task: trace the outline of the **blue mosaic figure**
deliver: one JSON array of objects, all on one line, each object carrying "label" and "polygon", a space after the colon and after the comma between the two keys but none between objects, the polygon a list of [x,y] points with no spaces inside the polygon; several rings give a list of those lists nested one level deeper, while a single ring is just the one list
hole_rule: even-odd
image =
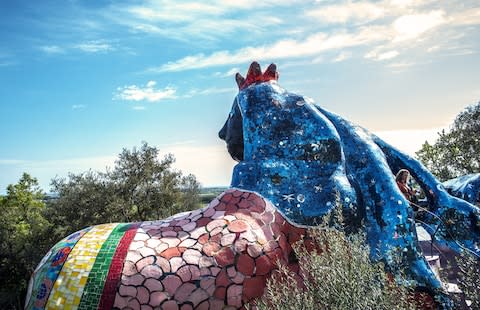
[{"label": "blue mosaic figure", "polygon": [[446,188],[448,192],[457,197],[465,200],[473,204],[480,205],[480,173],[471,174],[465,175],[443,182],[444,187]]},{"label": "blue mosaic figure", "polygon": [[402,271],[409,282],[434,296],[441,308],[453,308],[452,303],[418,248],[413,210],[395,183],[394,174],[401,169],[408,169],[426,194],[428,201],[427,212],[421,219],[428,233],[435,233],[436,240],[458,251],[466,250],[475,255],[480,254],[479,243],[479,227],[480,210],[473,205],[450,195],[441,184],[421,163],[397,150],[366,130],[317,105],[310,99],[287,91],[277,84],[278,74],[275,64],[271,64],[263,74],[258,63],[252,62],[246,78],[237,73],[236,78],[239,90],[226,123],[219,133],[220,138],[226,141],[228,151],[232,157],[239,162],[234,168],[231,186],[237,188],[256,192],[269,199],[292,224],[304,227],[313,227],[322,222],[322,217],[339,204],[343,206],[347,228],[353,230],[364,229],[370,246],[372,259],[384,261],[388,271],[398,275]]}]

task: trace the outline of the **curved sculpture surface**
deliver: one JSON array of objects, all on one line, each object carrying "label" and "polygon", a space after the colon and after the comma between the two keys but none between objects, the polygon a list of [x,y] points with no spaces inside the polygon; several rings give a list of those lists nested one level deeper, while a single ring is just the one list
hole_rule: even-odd
[{"label": "curved sculpture surface", "polygon": [[465,201],[455,198],[416,160],[400,152],[369,132],[324,109],[305,97],[288,92],[277,84],[278,74],[274,64],[262,73],[258,64],[253,62],[245,79],[237,73],[236,79],[240,89],[224,127],[218,135],[226,141],[229,154],[240,163],[235,166],[230,189],[214,200],[208,207],[157,221],[122,224],[107,224],[90,227],[69,236],[53,247],[40,263],[31,279],[26,304],[27,309],[57,308],[106,309],[221,309],[225,307],[240,308],[253,299],[262,295],[266,280],[280,261],[298,272],[298,266],[290,246],[322,221],[322,217],[338,205],[342,207],[349,231],[364,230],[371,249],[372,259],[384,261],[389,272],[397,275],[402,271],[407,279],[418,288],[429,292],[443,309],[451,307],[451,302],[418,248],[413,209],[396,186],[393,174],[402,168],[408,169],[423,189],[428,199],[428,212],[422,215],[422,224],[440,241],[458,251],[465,249],[479,255],[479,209]]},{"label": "curved sculpture surface", "polygon": [[159,221],[124,224],[107,224],[91,227],[71,235],[54,246],[38,266],[31,281],[30,293],[25,308],[32,309],[205,309],[241,308],[247,302],[262,295],[267,278],[275,268],[279,260],[297,270],[296,262],[289,262],[292,250],[290,245],[305,235],[305,229],[296,227],[288,223],[270,203],[256,193],[232,189],[223,193],[205,208],[181,214]]},{"label": "curved sculpture surface", "polygon": [[467,201],[473,204],[480,206],[480,173],[475,173],[462,176],[443,182],[444,187],[446,188],[448,192],[457,197]]}]

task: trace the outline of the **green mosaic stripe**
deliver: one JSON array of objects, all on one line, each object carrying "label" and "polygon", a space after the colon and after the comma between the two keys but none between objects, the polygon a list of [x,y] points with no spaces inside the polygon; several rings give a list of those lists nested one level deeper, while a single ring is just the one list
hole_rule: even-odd
[{"label": "green mosaic stripe", "polygon": [[95,262],[89,274],[78,309],[80,310],[97,309],[99,301],[102,295],[104,284],[114,255],[118,244],[131,224],[119,224],[111,233],[107,240],[103,244],[95,260]]}]

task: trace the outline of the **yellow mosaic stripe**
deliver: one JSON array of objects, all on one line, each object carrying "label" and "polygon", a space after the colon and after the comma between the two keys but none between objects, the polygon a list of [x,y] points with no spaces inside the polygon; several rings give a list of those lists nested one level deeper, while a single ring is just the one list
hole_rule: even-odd
[{"label": "yellow mosaic stripe", "polygon": [[46,309],[69,309],[73,310],[78,308],[90,272],[95,262],[96,257],[102,246],[109,236],[112,231],[118,224],[106,224],[95,226],[80,239],[75,246],[65,262],[61,272],[58,277],[50,294]]}]

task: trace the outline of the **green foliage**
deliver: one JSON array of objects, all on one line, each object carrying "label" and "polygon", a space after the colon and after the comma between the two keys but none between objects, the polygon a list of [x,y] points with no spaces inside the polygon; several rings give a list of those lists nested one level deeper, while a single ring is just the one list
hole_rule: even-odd
[{"label": "green foliage", "polygon": [[24,297],[30,275],[44,254],[51,245],[52,240],[47,236],[51,225],[48,220],[44,217],[45,205],[43,201],[44,195],[39,188],[37,180],[24,172],[18,183],[7,187],[7,195],[0,198],[0,272],[2,280],[0,288],[0,309],[23,308]]},{"label": "green foliage", "polygon": [[162,219],[176,213],[194,209],[200,207],[199,184],[194,175],[183,176],[180,172],[173,169],[174,157],[170,154],[159,160],[159,151],[144,142],[140,148],[131,150],[123,149],[112,170],[104,172],[89,171],[78,174],[69,174],[68,178],[57,178],[52,181],[52,198],[48,200],[39,188],[37,180],[25,173],[17,184],[8,186],[6,197],[0,196],[0,273],[2,281],[0,288],[0,309],[22,309],[28,281],[32,272],[45,253],[59,240],[71,233],[88,226],[110,222],[127,222]]},{"label": "green foliage", "polygon": [[428,169],[442,181],[466,174],[480,172],[480,102],[475,105],[468,107],[457,116],[448,133],[444,130],[439,133],[439,137],[433,145],[425,142],[420,150],[416,154],[417,156]]},{"label": "green foliage", "polygon": [[385,273],[383,264],[371,262],[369,256],[370,251],[364,236],[359,234],[347,235],[342,229],[326,228],[327,220],[321,228],[313,230],[308,241],[315,246],[306,246],[307,241],[303,241],[294,245],[294,251],[299,261],[300,277],[282,264],[276,274],[268,281],[264,297],[256,302],[258,309],[276,309],[280,310],[289,309],[385,309],[414,309],[415,305],[409,300],[410,292],[407,288],[398,285]]},{"label": "green foliage", "polygon": [[459,268],[458,281],[458,285],[461,291],[465,294],[465,298],[471,302],[470,309],[480,309],[480,260],[476,257],[468,253],[464,252],[456,259],[457,265]]},{"label": "green foliage", "polygon": [[180,172],[173,169],[174,157],[170,154],[159,160],[159,150],[144,142],[140,148],[131,150],[125,149],[120,153],[113,169],[103,172],[96,172],[90,171],[76,175],[71,173],[68,178],[58,178],[52,181],[53,192],[57,198],[48,203],[49,215],[55,223],[55,234],[59,238],[84,227],[107,222],[130,222],[162,219],[177,213],[194,209],[199,207],[199,184],[194,175],[183,176]]},{"label": "green foliage", "polygon": [[211,187],[207,188],[202,188],[200,192],[200,198],[202,205],[207,205],[215,198],[229,188],[227,187]]}]

